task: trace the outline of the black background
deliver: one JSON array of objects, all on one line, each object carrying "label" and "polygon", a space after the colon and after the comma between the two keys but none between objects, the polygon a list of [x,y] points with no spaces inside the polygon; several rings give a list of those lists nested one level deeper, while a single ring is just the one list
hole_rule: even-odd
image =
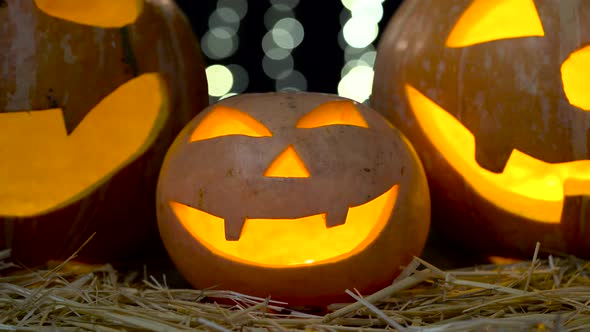
[{"label": "black background", "polygon": [[[340,0],[300,0],[298,4],[294,9],[295,18],[300,21],[305,31],[303,42],[292,53],[297,69],[307,78],[307,91],[330,93],[337,93],[337,86],[341,77],[340,73],[344,63],[344,53],[338,43],[338,38],[341,28],[339,15],[344,8]],[[238,64],[244,67],[249,75],[249,86],[245,92],[264,92],[275,91],[274,80],[265,75],[261,64],[264,54],[261,44],[262,39],[267,30],[264,24],[264,14],[271,5],[270,0],[248,0],[248,12],[241,23],[238,31],[239,47],[235,53],[229,57],[221,60],[212,60],[205,57],[207,65],[216,64]],[[217,0],[176,0],[179,6],[183,10],[200,41],[208,28],[208,17],[216,9]],[[379,24],[379,33],[383,31],[388,21],[402,1],[398,0],[384,0],[383,5],[383,17]],[[374,44],[378,42],[378,37]]]}]

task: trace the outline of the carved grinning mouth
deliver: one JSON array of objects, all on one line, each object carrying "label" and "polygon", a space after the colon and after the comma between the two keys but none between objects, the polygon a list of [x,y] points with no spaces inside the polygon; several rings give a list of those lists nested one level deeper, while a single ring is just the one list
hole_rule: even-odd
[{"label": "carved grinning mouth", "polygon": [[421,128],[430,141],[449,163],[483,198],[512,213],[545,223],[560,223],[564,196],[590,195],[590,161],[585,160],[561,163],[546,163],[515,149],[513,149],[502,173],[493,173],[479,166],[475,159],[476,148],[473,134],[448,112],[410,85],[406,85],[407,98]]},{"label": "carved grinning mouth", "polygon": [[399,185],[395,185],[376,198],[361,205],[349,208],[344,224],[327,228],[326,223],[326,214],[320,214],[294,219],[246,219],[241,236],[237,241],[225,240],[224,219],[178,202],[169,201],[170,207],[182,225],[192,236],[213,253],[241,263],[270,267],[291,267],[337,261],[361,252],[378,237],[390,219],[397,197]]},{"label": "carved grinning mouth", "polygon": [[28,217],[45,213],[67,205],[94,189],[113,175],[116,171],[137,158],[150,146],[160,131],[168,116],[166,93],[159,74],[152,73],[139,76],[123,84],[97,104],[71,134],[67,134],[61,109],[0,113],[0,154],[2,159],[0,169],[0,216]]}]

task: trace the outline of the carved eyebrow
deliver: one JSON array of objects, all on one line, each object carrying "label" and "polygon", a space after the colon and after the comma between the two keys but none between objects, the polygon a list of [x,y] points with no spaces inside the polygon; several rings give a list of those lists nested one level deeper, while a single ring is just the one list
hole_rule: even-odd
[{"label": "carved eyebrow", "polygon": [[104,28],[120,28],[126,25],[134,23],[143,10],[144,1],[130,0],[102,1],[100,0],[34,0],[35,4],[39,10],[48,15],[53,17],[80,24]]},{"label": "carved eyebrow", "polygon": [[221,105],[218,105],[205,116],[191,134],[189,142],[193,142],[222,136],[237,135],[241,135],[255,137],[273,136],[270,130],[260,122],[248,114],[237,109]]},{"label": "carved eyebrow", "polygon": [[449,35],[446,42],[446,46],[451,48],[464,47],[496,40],[523,37],[540,36],[544,36],[544,30],[537,10],[533,0],[503,0],[499,1],[481,0],[474,0],[458,20]]},{"label": "carved eyebrow", "polygon": [[296,128],[313,128],[332,125],[348,125],[366,128],[368,128],[368,125],[360,112],[351,100],[342,100],[340,101],[331,101],[322,104],[300,118],[296,124]]}]

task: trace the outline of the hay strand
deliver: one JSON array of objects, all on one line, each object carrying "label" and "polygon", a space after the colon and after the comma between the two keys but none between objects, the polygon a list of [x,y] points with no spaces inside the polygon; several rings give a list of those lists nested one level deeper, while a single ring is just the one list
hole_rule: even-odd
[{"label": "hay strand", "polygon": [[[51,264],[47,268],[34,270],[21,269],[0,275],[0,331],[78,331],[82,330],[107,332],[137,330],[150,331],[247,331],[254,332],[277,331],[419,331],[429,332],[448,331],[590,331],[590,262],[571,257],[551,257],[539,260],[537,249],[532,261],[503,265],[488,265],[445,271],[419,258],[415,259],[391,285],[373,294],[362,294],[348,290],[352,303],[334,304],[329,307],[329,311],[320,315],[288,308],[285,303],[224,290],[177,289],[169,286],[165,275],[159,278],[144,271],[142,280],[134,281],[136,276],[143,274],[136,271],[133,277],[121,275],[110,265],[85,265],[68,260]],[[0,270],[14,269],[14,264],[8,262],[9,252],[0,250]]]}]

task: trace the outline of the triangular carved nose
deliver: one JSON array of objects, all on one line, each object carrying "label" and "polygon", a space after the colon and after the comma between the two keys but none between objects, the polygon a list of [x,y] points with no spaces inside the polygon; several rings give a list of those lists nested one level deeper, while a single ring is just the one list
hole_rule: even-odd
[{"label": "triangular carved nose", "polygon": [[263,176],[272,177],[295,178],[307,178],[311,176],[305,165],[295,150],[294,145],[290,145],[278,155],[269,166]]}]

